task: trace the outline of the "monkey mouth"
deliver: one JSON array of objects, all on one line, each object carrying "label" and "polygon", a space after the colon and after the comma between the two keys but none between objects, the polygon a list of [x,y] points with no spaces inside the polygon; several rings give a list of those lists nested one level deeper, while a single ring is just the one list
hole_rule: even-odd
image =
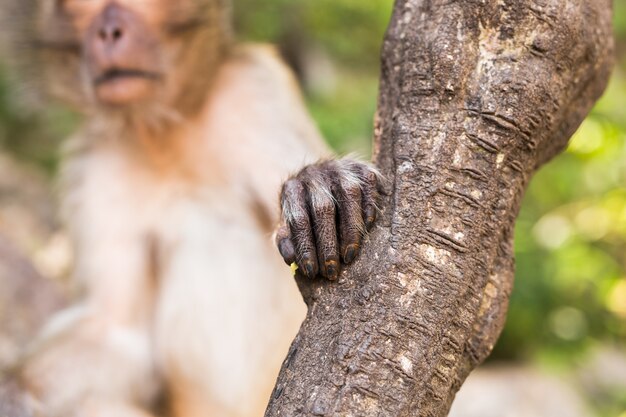
[{"label": "monkey mouth", "polygon": [[104,72],[99,76],[95,80],[95,85],[98,86],[111,82],[113,82],[124,79],[134,79],[157,80],[161,78],[159,74],[152,72],[134,69],[127,69],[113,68]]},{"label": "monkey mouth", "polygon": [[148,98],[154,93],[155,89],[154,81],[158,80],[163,77],[158,73],[134,69],[128,69],[112,68],[105,71],[94,80],[95,92],[96,99],[103,104],[115,106],[122,106],[140,102]]}]

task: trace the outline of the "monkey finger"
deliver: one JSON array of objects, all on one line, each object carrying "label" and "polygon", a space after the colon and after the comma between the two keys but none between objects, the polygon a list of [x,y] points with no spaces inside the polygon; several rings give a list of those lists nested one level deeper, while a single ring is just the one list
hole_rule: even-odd
[{"label": "monkey finger", "polygon": [[295,247],[291,239],[289,227],[284,223],[279,226],[276,232],[275,237],[275,243],[282,257],[287,265],[290,265],[295,262],[296,256]]},{"label": "monkey finger", "polygon": [[378,207],[377,203],[379,199],[379,194],[378,189],[379,185],[379,175],[367,166],[363,166],[361,177],[363,179],[362,190],[362,201],[363,215],[366,229],[370,230],[376,220],[378,213]]},{"label": "monkey finger", "polygon": [[311,202],[313,223],[316,241],[316,247],[318,256],[320,271],[323,276],[331,280],[335,280],[339,272],[339,260],[337,234],[335,220],[336,222],[336,211],[334,198],[332,196],[330,186],[323,185],[324,188],[310,188],[309,191]]},{"label": "monkey finger", "polygon": [[340,180],[337,191],[338,199],[338,213],[339,237],[342,256],[344,263],[348,264],[355,260],[360,248],[362,237],[365,231],[361,204],[362,198],[362,192],[359,184],[351,181]]},{"label": "monkey finger", "polygon": [[290,179],[284,184],[281,199],[283,214],[286,220],[295,250],[295,259],[300,269],[307,277],[312,278],[316,276],[318,272],[318,267],[314,236],[308,208],[307,191],[303,182],[297,179]]}]

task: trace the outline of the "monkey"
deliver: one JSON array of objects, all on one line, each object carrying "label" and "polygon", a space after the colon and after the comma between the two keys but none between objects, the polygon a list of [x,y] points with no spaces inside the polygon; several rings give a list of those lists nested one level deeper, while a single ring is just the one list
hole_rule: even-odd
[{"label": "monkey", "polygon": [[75,253],[73,276],[79,296],[76,304],[51,319],[12,374],[10,393],[18,391],[24,415],[55,417],[142,417],[164,415],[179,417],[261,417],[283,358],[304,317],[305,308],[288,265],[295,264],[306,279],[337,280],[341,270],[355,260],[368,230],[375,223],[382,180],[373,166],[353,158],[333,156],[306,109],[296,81],[275,50],[267,45],[237,43],[233,34],[229,0],[20,0],[15,7],[21,11],[14,54],[24,61],[36,89],[82,114],[82,123],[66,143],[61,173],[62,209]]}]

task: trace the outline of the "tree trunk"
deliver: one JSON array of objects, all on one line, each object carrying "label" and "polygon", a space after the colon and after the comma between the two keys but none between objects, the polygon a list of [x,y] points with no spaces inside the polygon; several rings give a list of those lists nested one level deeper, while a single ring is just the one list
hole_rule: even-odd
[{"label": "tree trunk", "polygon": [[512,240],[514,223],[524,192],[535,169],[561,151],[605,87],[612,62],[611,7],[610,0],[397,0],[383,48],[382,80],[375,134],[375,163],[389,181],[389,195],[383,200],[381,218],[367,239],[359,260],[342,274],[338,283],[297,278],[310,311],[286,358],[265,416],[447,416],[453,397],[471,370],[488,356],[502,329],[514,275]]}]

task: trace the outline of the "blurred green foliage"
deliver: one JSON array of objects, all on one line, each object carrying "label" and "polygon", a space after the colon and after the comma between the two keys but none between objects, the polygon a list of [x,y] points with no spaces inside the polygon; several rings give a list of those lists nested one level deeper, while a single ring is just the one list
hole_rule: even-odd
[{"label": "blurred green foliage", "polygon": [[35,165],[51,174],[55,172],[59,161],[59,149],[62,139],[69,135],[76,123],[76,115],[59,108],[50,108],[45,111],[37,111],[23,99],[29,94],[22,91],[19,83],[15,83],[5,72],[0,70],[0,149],[6,149],[27,163]]},{"label": "blurred green foliage", "polygon": [[[606,94],[574,137],[567,151],[541,170],[531,184],[519,217],[516,233],[517,273],[507,326],[493,355],[495,359],[543,358],[552,361],[573,360],[598,341],[626,346],[626,2],[618,0],[615,4],[615,25],[618,42],[619,63]],[[237,0],[234,17],[242,39],[279,43],[292,63],[308,62],[309,70],[301,73],[306,86],[308,104],[323,133],[339,152],[357,150],[366,155],[369,151],[377,90],[379,49],[392,6],[392,0]],[[27,114],[14,105],[14,99],[5,77],[0,77],[0,146],[11,150],[23,159],[54,170],[59,139],[72,123],[64,113]],[[323,67],[316,67],[317,60],[331,63]],[[310,51],[319,51],[311,59]]]},{"label": "blurred green foliage", "polygon": [[618,343],[626,341],[626,115],[623,105],[626,94],[626,80],[622,71],[617,70],[605,95],[571,141],[567,151],[541,170],[531,183],[516,227],[516,250],[517,264],[516,285],[510,308],[509,322],[494,355],[507,358],[542,354],[553,359],[573,357],[562,353],[584,353],[584,348],[600,340],[612,340]]},{"label": "blurred green foliage", "polygon": [[353,69],[364,68],[367,72],[377,67],[379,46],[391,13],[392,1],[388,0],[365,1],[361,0],[273,0],[260,2],[256,0],[236,0],[235,5],[235,18],[238,32],[248,39],[280,43],[294,38],[304,42],[318,42],[336,58],[344,64],[354,64]]},{"label": "blurred green foliage", "polygon": [[307,95],[309,108],[329,143],[341,153],[356,151],[365,155],[369,153],[376,99],[380,49],[384,33],[391,14],[393,1],[389,0],[364,1],[360,0],[273,0],[260,2],[256,0],[237,0],[235,4],[235,20],[238,32],[244,39],[278,44],[291,62],[304,59],[311,49],[320,49],[334,64],[332,80],[325,80],[332,88],[307,88]]}]

